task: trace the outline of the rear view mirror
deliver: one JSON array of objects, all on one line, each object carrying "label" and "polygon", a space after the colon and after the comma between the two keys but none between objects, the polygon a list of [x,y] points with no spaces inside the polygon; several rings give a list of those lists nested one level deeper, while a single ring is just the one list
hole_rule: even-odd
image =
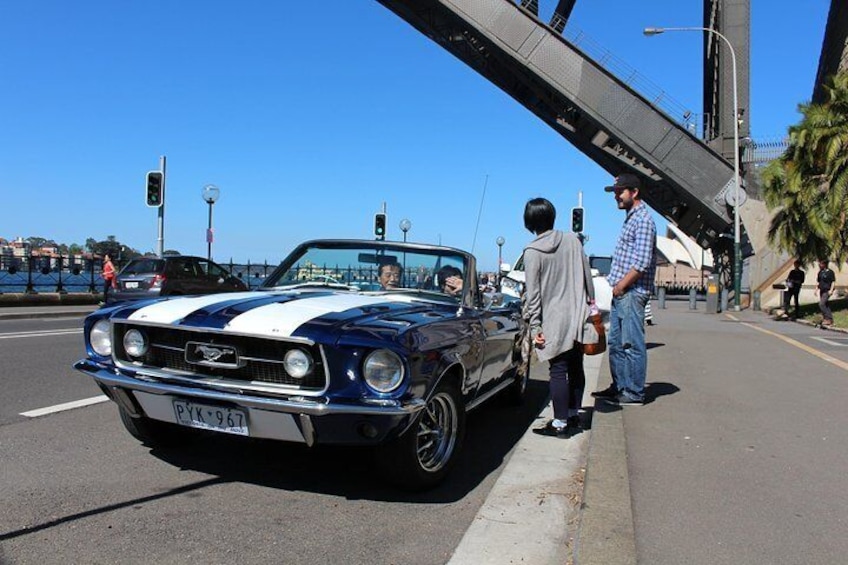
[{"label": "rear view mirror", "polygon": [[511,265],[508,263],[501,263],[500,268],[500,272],[503,273],[508,273],[512,271]]},{"label": "rear view mirror", "polygon": [[380,254],[381,255],[366,253],[360,253],[358,256],[358,261],[361,263],[377,264],[394,263],[398,263],[398,258],[395,256]]}]

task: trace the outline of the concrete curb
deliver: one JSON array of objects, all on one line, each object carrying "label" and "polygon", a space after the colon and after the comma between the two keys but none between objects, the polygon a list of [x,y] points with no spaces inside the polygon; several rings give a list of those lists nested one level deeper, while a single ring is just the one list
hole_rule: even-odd
[{"label": "concrete curb", "polygon": [[0,293],[0,310],[7,308],[32,307],[43,307],[90,305],[97,305],[102,299],[102,293],[53,293]]},{"label": "concrete curb", "polygon": [[[587,445],[595,429],[588,429],[566,440],[544,437],[533,433],[532,429],[553,416],[551,405],[549,401],[514,449],[506,465],[447,565],[500,565],[510,563],[523,563],[535,565],[561,565],[573,562],[574,542],[580,510],[577,504],[583,491],[583,477],[586,465]],[[584,358],[586,385],[583,405],[590,403],[588,392],[595,390],[603,356],[591,357]],[[547,363],[536,363],[532,367],[534,378],[547,379]]]},{"label": "concrete curb", "polygon": [[[610,406],[600,400],[596,400],[592,420],[592,432],[589,443],[583,498],[575,551],[579,565],[635,565],[637,561],[635,534],[627,459],[626,441],[623,422],[623,408]],[[609,381],[609,369],[606,354],[603,371]]]}]

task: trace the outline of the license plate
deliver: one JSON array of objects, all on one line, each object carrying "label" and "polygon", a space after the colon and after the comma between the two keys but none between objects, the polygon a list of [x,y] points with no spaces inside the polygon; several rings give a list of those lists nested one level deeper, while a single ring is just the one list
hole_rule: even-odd
[{"label": "license plate", "polygon": [[249,435],[247,417],[244,410],[199,404],[182,400],[174,400],[173,405],[177,423],[184,426],[245,436]]},{"label": "license plate", "polygon": [[126,282],[125,284],[125,288],[130,289],[134,289],[138,288],[139,284],[138,282]]}]

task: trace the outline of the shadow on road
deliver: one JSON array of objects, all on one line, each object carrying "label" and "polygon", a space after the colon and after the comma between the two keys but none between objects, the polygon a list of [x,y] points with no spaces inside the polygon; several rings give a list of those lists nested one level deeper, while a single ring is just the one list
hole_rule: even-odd
[{"label": "shadow on road", "polygon": [[462,499],[502,465],[510,452],[547,403],[548,397],[548,383],[531,379],[523,407],[510,407],[498,397],[468,414],[465,440],[455,466],[445,481],[434,489],[421,493],[410,493],[400,490],[384,481],[373,460],[373,450],[359,447],[317,446],[310,448],[304,445],[256,439],[247,439],[219,435],[203,437],[191,446],[178,449],[155,448],[150,453],[171,465],[215,476],[225,482],[244,482],[282,490],[317,492],[357,499],[430,503],[450,503]]},{"label": "shadow on road", "polygon": [[651,403],[660,397],[663,396],[674,394],[680,391],[679,387],[673,384],[664,382],[654,382],[650,383],[646,383],[645,392],[645,404]]}]

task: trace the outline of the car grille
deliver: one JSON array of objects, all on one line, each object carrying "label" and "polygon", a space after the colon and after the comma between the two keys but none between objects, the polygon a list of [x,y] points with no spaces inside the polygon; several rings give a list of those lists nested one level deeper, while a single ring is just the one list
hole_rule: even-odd
[{"label": "car grille", "polygon": [[[196,375],[200,378],[218,378],[238,382],[253,382],[291,387],[304,392],[325,390],[326,372],[318,346],[253,337],[227,334],[197,332],[173,328],[129,324],[114,322],[114,354],[118,362],[131,363],[136,366],[140,363],[146,368],[161,369]],[[219,349],[233,349],[238,352],[239,363],[235,365],[210,366],[189,361],[190,354],[198,344]],[[295,347],[308,352],[313,360],[313,371],[300,380],[286,373],[283,363],[286,353]],[[140,358],[129,357],[124,348],[123,339],[127,331],[133,327],[148,336],[150,346],[146,354]]]}]

